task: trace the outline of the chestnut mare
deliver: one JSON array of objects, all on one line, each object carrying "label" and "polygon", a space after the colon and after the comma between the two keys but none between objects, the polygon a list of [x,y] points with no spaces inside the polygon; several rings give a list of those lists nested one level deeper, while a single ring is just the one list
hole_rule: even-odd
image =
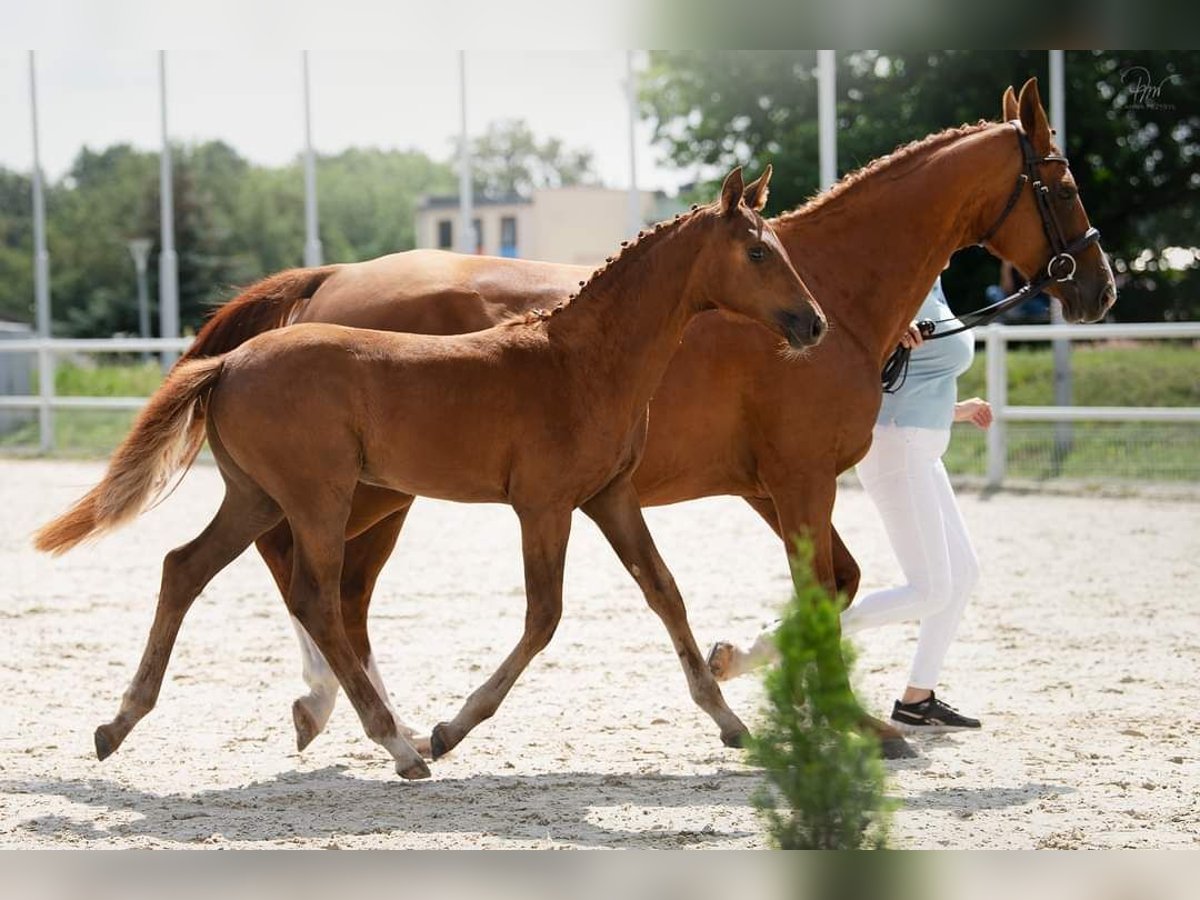
[{"label": "chestnut mare", "polygon": [[[774,337],[760,326],[715,312],[699,316],[689,328],[653,400],[649,441],[633,480],[643,505],[659,505],[724,493],[742,497],[780,534],[810,533],[816,545],[815,567],[823,584],[854,598],[859,569],[831,524],[837,477],[866,454],[880,399],[880,368],[942,267],[956,250],[977,242],[999,220],[1022,170],[1022,154],[1008,124],[984,123],[935,134],[868,165],[807,205],[771,222],[830,318],[833,328],[819,349],[792,363],[771,352]],[[284,272],[261,281],[215,312],[187,353],[189,359],[224,352],[259,332],[294,322],[326,321],[362,327],[442,334],[478,331],[528,307],[555,305],[590,271],[574,266],[413,251],[356,264]],[[344,622],[369,673],[379,681],[366,631],[367,611],[377,576],[394,547],[410,507],[409,497],[361,484],[353,501],[356,513],[379,521],[346,544],[342,584]],[[1034,201],[1026,189],[985,246],[1031,278],[1052,256]],[[1079,255],[1076,279],[1050,287],[1074,322],[1100,318],[1116,296],[1111,273],[1100,247],[1089,247]],[[336,699],[337,681],[301,630],[308,693],[293,706],[301,749],[324,727]],[[1055,149],[1034,80],[1017,97],[1010,86],[1003,94],[1003,122],[1018,122],[1042,157]],[[1054,208],[1069,240],[1085,232],[1089,223],[1069,172],[1062,164],[1042,166]],[[290,532],[286,521],[258,539],[258,547],[285,595],[292,570]],[[910,754],[900,735],[875,722],[888,755]],[[726,645],[715,661],[727,660],[733,651]]]},{"label": "chestnut mare", "polygon": [[[745,189],[739,168],[727,177],[719,201],[660,226],[595,273],[569,304],[481,332],[457,336],[422,336],[313,323],[261,334],[228,354],[179,363],[145,408],[97,487],[36,535],[37,549],[59,553],[136,515],[165,480],[192,458],[207,435],[227,490],[215,518],[196,539],[166,555],[158,607],[144,655],[115,719],[95,731],[97,755],[106,758],[154,705],[181,620],[203,587],[257,538],[286,518],[294,544],[286,604],[349,695],[368,735],[392,754],[401,777],[422,778],[430,774],[419,748],[436,758],[456,746],[476,724],[492,715],[534,655],[548,643],[560,618],[563,565],[573,509],[580,508],[596,522],[669,631],[695,700],[716,721],[726,744],[739,745],[747,729],[727,705],[689,629],[682,599],[648,532],[630,479],[645,443],[647,406],[690,319],[705,306],[718,305],[750,316],[777,335],[763,350],[777,356],[780,336],[797,350],[818,342],[826,322],[774,233],[756,211],[768,175]],[[523,637],[491,677],[469,697],[455,718],[434,728],[428,747],[418,748],[362,664],[359,651],[343,625],[340,587],[344,545],[379,519],[352,506],[360,484],[403,495],[406,507],[416,494],[461,502],[507,502],[520,519],[526,578],[527,612]]]}]

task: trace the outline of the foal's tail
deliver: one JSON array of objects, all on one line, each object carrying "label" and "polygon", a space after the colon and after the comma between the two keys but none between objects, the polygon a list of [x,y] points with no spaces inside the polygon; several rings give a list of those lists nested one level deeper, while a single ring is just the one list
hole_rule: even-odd
[{"label": "foal's tail", "polygon": [[114,453],[103,480],[60,516],[42,527],[33,538],[37,550],[58,555],[71,549],[86,539],[96,537],[136,517],[150,501],[159,495],[176,472],[190,466],[204,441],[203,403],[218,379],[223,366],[223,356],[206,359],[179,362],[140,413],[131,431]]},{"label": "foal's tail", "polygon": [[188,360],[217,356],[231,351],[258,334],[285,326],[298,306],[311,297],[339,267],[332,265],[322,267],[291,269],[273,274],[247,287],[238,295],[217,308],[201,329],[182,358]]}]

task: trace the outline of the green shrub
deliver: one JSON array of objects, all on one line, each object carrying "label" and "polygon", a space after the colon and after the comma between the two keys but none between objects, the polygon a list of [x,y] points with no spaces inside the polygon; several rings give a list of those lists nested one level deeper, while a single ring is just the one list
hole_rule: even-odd
[{"label": "green shrub", "polygon": [[888,808],[884,796],[885,781],[877,740],[856,730],[862,714],[849,685],[850,650],[841,643],[838,605],[817,582],[812,572],[812,544],[798,540],[792,566],[794,592],[775,637],[780,659],[766,674],[767,710],[762,730],[750,740],[750,760],[765,769],[767,782],[753,800],[767,823],[772,841],[779,849],[840,849],[881,848],[886,845]]}]

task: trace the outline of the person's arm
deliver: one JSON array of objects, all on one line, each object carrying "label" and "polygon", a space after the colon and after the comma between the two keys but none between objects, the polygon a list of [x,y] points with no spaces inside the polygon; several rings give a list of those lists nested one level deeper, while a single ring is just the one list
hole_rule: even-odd
[{"label": "person's arm", "polygon": [[969,422],[984,430],[990,427],[993,421],[993,413],[990,403],[980,398],[977,397],[955,403],[954,416],[954,422]]}]

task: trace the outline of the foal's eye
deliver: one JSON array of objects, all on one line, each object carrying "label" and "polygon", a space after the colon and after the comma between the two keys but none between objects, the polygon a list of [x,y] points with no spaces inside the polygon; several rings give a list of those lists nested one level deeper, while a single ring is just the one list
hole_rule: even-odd
[{"label": "foal's eye", "polygon": [[766,250],[764,246],[760,245],[749,247],[748,252],[749,258],[753,261],[762,261],[766,256]]}]

